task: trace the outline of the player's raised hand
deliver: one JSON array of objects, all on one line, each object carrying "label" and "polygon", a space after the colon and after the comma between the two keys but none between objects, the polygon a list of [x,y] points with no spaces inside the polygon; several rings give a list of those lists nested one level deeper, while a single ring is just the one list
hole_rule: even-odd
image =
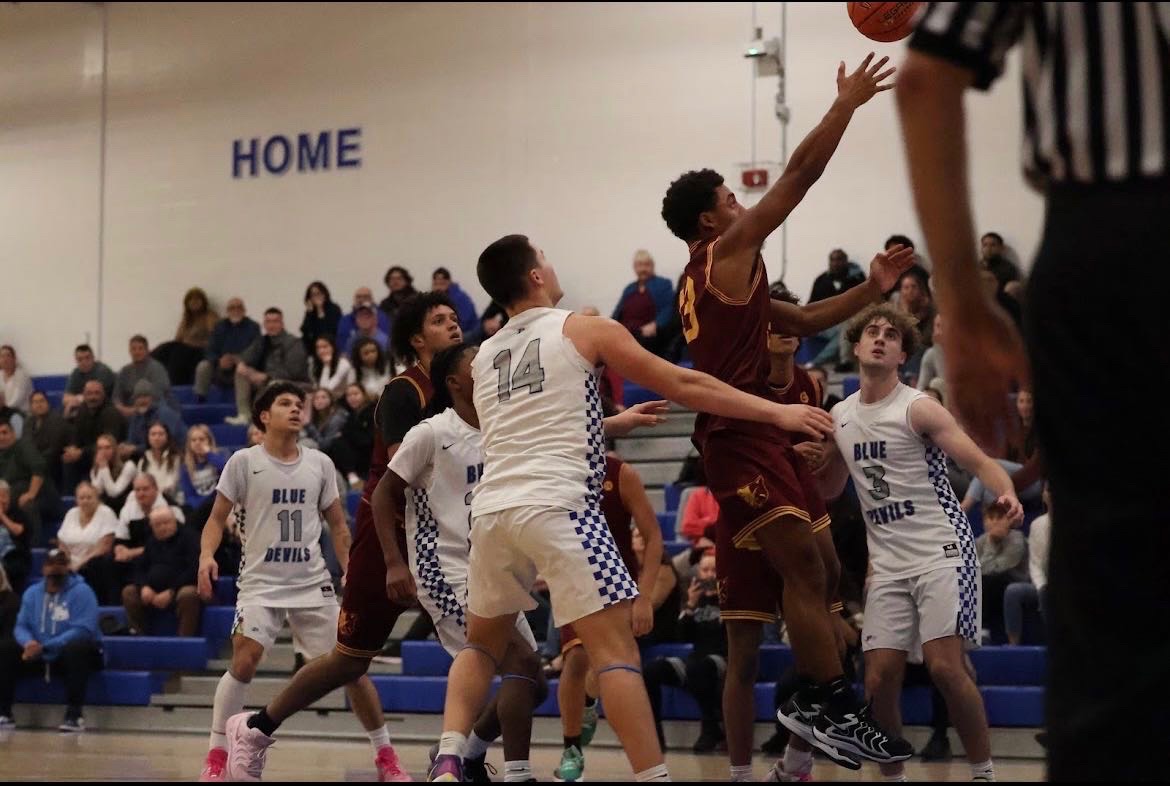
[{"label": "player's raised hand", "polygon": [[1024,516],[1022,505],[1015,494],[1006,494],[1001,496],[997,500],[997,504],[1006,508],[1006,516],[1009,522],[1012,527],[1021,526]]},{"label": "player's raised hand", "polygon": [[403,562],[387,568],[386,581],[387,596],[393,602],[400,605],[406,605],[413,601],[417,592],[414,580],[407,566]]},{"label": "player's raised hand", "polygon": [[895,86],[893,82],[883,83],[896,72],[896,68],[892,67],[882,70],[890,58],[884,56],[873,64],[874,53],[870,52],[855,71],[847,75],[844,61],[840,62],[837,75],[838,97],[852,107],[857,108],[869,101],[876,93],[891,89]]},{"label": "player's raised hand", "polygon": [[913,265],[915,260],[915,250],[911,247],[896,245],[888,251],[876,254],[871,263],[870,276],[878,285],[882,293],[886,293],[896,286],[901,275]]},{"label": "player's raised hand", "polygon": [[201,555],[199,563],[197,578],[197,588],[199,596],[206,602],[210,601],[213,596],[213,588],[214,583],[218,578],[218,565],[215,560],[213,555]]},{"label": "player's raised hand", "polygon": [[776,405],[777,414],[775,424],[785,431],[806,434],[817,439],[831,435],[835,429],[831,415],[820,408],[799,404],[792,405]]}]

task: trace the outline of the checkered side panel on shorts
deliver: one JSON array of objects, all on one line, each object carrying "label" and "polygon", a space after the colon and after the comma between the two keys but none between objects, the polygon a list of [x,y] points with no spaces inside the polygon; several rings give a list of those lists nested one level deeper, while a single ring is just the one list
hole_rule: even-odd
[{"label": "checkered side panel on shorts", "polygon": [[586,504],[591,507],[600,503],[606,470],[606,463],[603,424],[603,412],[597,377],[591,374],[586,377],[586,388],[585,392],[586,404],[587,458],[589,474],[586,480]]},{"label": "checkered side panel on shorts", "polygon": [[592,508],[582,512],[570,512],[569,516],[588,556],[588,561],[592,568],[597,590],[603,601],[605,607],[636,598],[638,594],[636,584],[625,565],[600,508]]},{"label": "checkered side panel on shorts", "polygon": [[238,534],[241,542],[240,557],[237,576],[243,576],[246,565],[246,548],[245,548],[247,536],[247,521],[246,510],[243,505],[236,505],[235,509]]},{"label": "checkered side panel on shorts", "polygon": [[927,445],[925,457],[927,463],[929,480],[934,488],[940,505],[954,528],[963,563],[957,569],[959,584],[959,607],[956,631],[963,639],[979,641],[978,621],[980,600],[978,591],[980,570],[970,524],[950,483],[946,469],[946,456],[941,449],[933,445]]},{"label": "checkered side panel on shorts", "polygon": [[411,492],[416,518],[416,527],[414,542],[416,554],[417,579],[442,616],[456,615],[460,625],[464,624],[464,607],[444,577],[437,553],[438,524],[430,507],[427,491],[413,488]]}]

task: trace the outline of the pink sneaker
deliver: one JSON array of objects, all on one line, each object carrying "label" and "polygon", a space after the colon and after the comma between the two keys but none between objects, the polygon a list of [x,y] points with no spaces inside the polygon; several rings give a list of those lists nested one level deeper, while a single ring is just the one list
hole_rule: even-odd
[{"label": "pink sneaker", "polygon": [[260,781],[265,763],[267,750],[276,741],[257,729],[248,727],[246,722],[253,713],[245,712],[230,717],[225,726],[225,733],[228,739],[227,760],[227,776],[232,781],[245,781],[256,782]]},{"label": "pink sneaker", "polygon": [[773,782],[812,782],[811,766],[802,771],[788,772],[783,768],[783,759],[777,761],[766,777],[764,781]]},{"label": "pink sneaker", "polygon": [[379,748],[375,760],[380,782],[413,782],[412,777],[406,772],[402,770],[396,753],[392,745]]},{"label": "pink sneaker", "polygon": [[227,780],[226,775],[227,753],[225,749],[219,748],[211,748],[208,753],[205,761],[205,765],[199,777],[199,782],[222,782]]}]

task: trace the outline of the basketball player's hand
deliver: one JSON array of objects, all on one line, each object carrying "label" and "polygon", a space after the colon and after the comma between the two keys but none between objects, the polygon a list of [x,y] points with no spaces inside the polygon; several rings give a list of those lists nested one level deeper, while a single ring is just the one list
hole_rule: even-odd
[{"label": "basketball player's hand", "polygon": [[417,590],[413,578],[406,564],[400,563],[395,565],[387,567],[386,582],[387,596],[393,602],[400,605],[407,605],[415,598]]},{"label": "basketball player's hand", "polygon": [[870,100],[876,93],[892,89],[895,83],[882,83],[897,71],[894,67],[881,71],[890,58],[884,56],[873,64],[874,53],[870,52],[855,71],[847,75],[844,61],[840,62],[837,75],[838,98],[855,110]]},{"label": "basketball player's hand", "polygon": [[650,633],[653,627],[653,608],[648,595],[640,594],[634,601],[632,608],[632,626],[634,637],[640,637]]},{"label": "basketball player's hand", "polygon": [[205,602],[212,600],[214,583],[218,578],[218,566],[213,555],[201,555],[200,560],[197,578],[197,585],[198,593]]},{"label": "basketball player's hand", "polygon": [[814,473],[818,472],[825,463],[827,459],[827,454],[824,442],[804,442],[793,445],[794,451],[804,459],[810,471]]},{"label": "basketball player's hand", "polygon": [[807,405],[776,405],[777,415],[775,422],[781,429],[789,432],[806,434],[816,439],[832,435],[834,427],[832,418],[830,414],[819,408]]},{"label": "basketball player's hand", "polygon": [[669,411],[669,402],[662,400],[655,400],[641,403],[630,407],[618,414],[604,419],[604,428],[605,436],[611,438],[622,437],[639,428],[656,426],[665,422],[664,414]]},{"label": "basketball player's hand", "polygon": [[1005,494],[996,500],[997,504],[1003,506],[1006,510],[1006,517],[1009,523],[1013,528],[1022,525],[1024,516],[1022,505],[1015,494]]},{"label": "basketball player's hand", "polygon": [[876,254],[871,263],[870,272],[870,277],[876,284],[882,294],[888,292],[896,286],[901,275],[913,265],[915,260],[915,252],[913,248],[896,245],[889,251]]}]

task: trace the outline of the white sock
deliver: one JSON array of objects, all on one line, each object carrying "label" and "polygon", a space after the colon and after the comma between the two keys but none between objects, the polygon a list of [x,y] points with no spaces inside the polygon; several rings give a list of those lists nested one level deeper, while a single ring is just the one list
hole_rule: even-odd
[{"label": "white sock", "polygon": [[375,756],[381,748],[390,746],[391,742],[388,727],[384,724],[376,730],[367,732]]},{"label": "white sock", "polygon": [[671,780],[665,764],[664,763],[639,772],[635,774],[635,780],[638,782],[662,781],[667,782]]},{"label": "white sock", "polygon": [[973,781],[986,781],[991,782],[996,780],[994,770],[993,761],[990,759],[981,763],[974,763],[970,764]]},{"label": "white sock", "polygon": [[441,736],[437,755],[454,755],[463,758],[465,748],[467,743],[467,739],[463,734],[452,731],[444,731]]},{"label": "white sock", "polygon": [[794,749],[791,745],[787,745],[783,758],[783,768],[787,773],[794,774],[806,772],[812,767],[812,751],[802,751]]},{"label": "white sock", "polygon": [[471,734],[467,739],[463,756],[467,759],[477,759],[485,755],[491,743],[480,738],[473,730]]},{"label": "white sock", "polygon": [[753,773],[753,768],[751,764],[746,765],[730,765],[730,782],[750,782],[754,780]]},{"label": "white sock", "polygon": [[897,774],[891,775],[882,775],[882,781],[887,782],[909,782],[904,771]]},{"label": "white sock", "polygon": [[243,711],[244,699],[248,684],[235,679],[229,672],[225,672],[218,684],[214,695],[212,724],[210,738],[210,748],[226,749],[227,743],[225,732],[226,722],[228,718]]},{"label": "white sock", "polygon": [[505,782],[526,782],[532,778],[532,772],[529,760],[520,760],[518,761],[505,761]]}]

